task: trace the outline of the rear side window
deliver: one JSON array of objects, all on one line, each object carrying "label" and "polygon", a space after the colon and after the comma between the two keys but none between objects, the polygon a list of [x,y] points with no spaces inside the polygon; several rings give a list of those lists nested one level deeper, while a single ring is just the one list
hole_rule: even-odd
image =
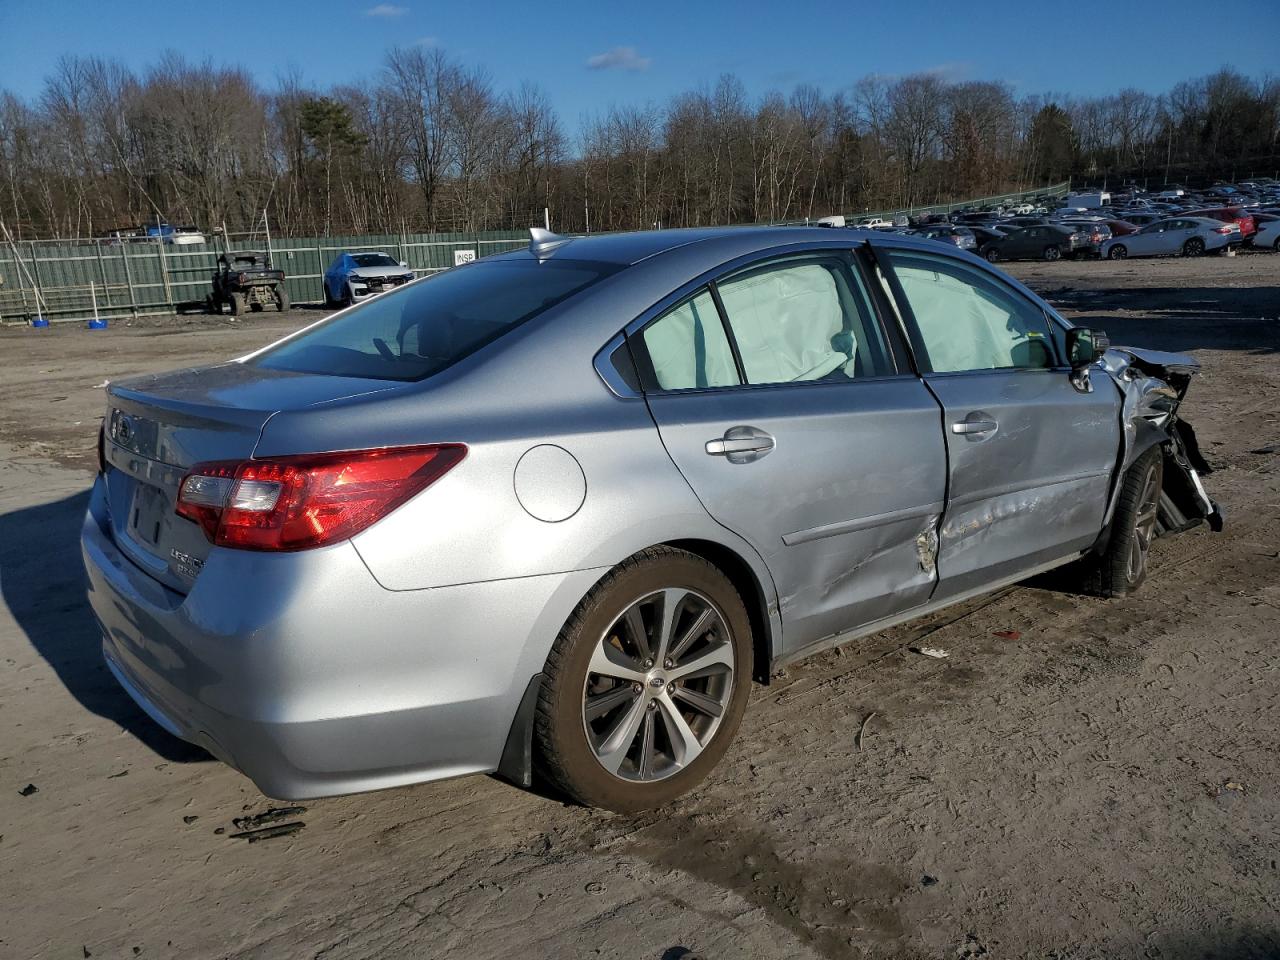
[{"label": "rear side window", "polygon": [[1045,315],[1037,306],[973,267],[958,261],[899,251],[888,251],[889,258],[915,320],[917,349],[922,349],[933,372],[950,372],[1049,368],[1054,362]]},{"label": "rear side window", "polygon": [[892,373],[888,350],[873,317],[868,297],[846,262],[840,258],[780,261],[719,282],[717,288],[741,358],[747,383],[766,384],[848,379]]},{"label": "rear side window", "polygon": [[731,348],[713,298],[708,290],[704,289],[691,299],[672,309],[645,328],[641,336],[658,387],[663,390],[676,390],[736,385],[740,382]]},{"label": "rear side window", "polygon": [[473,263],[381,295],[269,349],[253,361],[265,368],[339,376],[408,381],[421,380],[447,367],[523,323],[581,291],[618,269],[616,265],[579,261],[514,260]]}]

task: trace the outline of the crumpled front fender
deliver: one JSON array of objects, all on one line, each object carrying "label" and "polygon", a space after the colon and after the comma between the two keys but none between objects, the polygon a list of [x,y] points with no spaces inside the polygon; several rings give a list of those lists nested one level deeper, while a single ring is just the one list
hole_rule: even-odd
[{"label": "crumpled front fender", "polygon": [[1139,457],[1158,444],[1164,450],[1164,476],[1157,530],[1160,535],[1177,533],[1206,521],[1215,532],[1223,529],[1223,511],[1209,496],[1201,479],[1213,471],[1202,455],[1191,425],[1177,415],[1194,375],[1201,369],[1198,361],[1188,355],[1126,347],[1113,347],[1099,360],[1099,366],[1116,384],[1122,396],[1121,417],[1123,450],[1106,515],[1107,531],[1120,493],[1120,478]]}]

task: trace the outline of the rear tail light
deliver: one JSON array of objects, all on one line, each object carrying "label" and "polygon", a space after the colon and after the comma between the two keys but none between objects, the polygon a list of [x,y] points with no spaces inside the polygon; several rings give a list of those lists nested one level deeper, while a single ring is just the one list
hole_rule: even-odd
[{"label": "rear tail light", "polygon": [[175,512],[201,525],[210,542],[222,546],[265,551],[298,551],[349,538],[382,518],[447,473],[465,457],[466,447],[460,443],[198,464],[183,478]]},{"label": "rear tail light", "polygon": [[1214,229],[1216,233],[1225,235],[1236,232],[1237,228],[1225,225]]}]

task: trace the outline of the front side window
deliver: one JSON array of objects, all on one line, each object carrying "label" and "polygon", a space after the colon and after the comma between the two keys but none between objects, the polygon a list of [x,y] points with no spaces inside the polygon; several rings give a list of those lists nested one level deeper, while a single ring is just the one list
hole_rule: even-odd
[{"label": "front side window", "polygon": [[958,261],[903,251],[888,251],[888,256],[915,320],[917,350],[923,351],[932,372],[949,372],[1047,368],[1054,365],[1045,316],[1039,308],[981,271]]},{"label": "front side window", "polygon": [[264,368],[339,376],[409,381],[420,380],[438,372],[615,271],[615,265],[580,261],[509,260],[472,263],[383,294],[266,350],[252,362]]},{"label": "front side window", "polygon": [[856,275],[842,257],[778,261],[723,280],[717,286],[748,384],[767,384],[848,379],[893,373],[889,352],[872,313],[870,302]]}]

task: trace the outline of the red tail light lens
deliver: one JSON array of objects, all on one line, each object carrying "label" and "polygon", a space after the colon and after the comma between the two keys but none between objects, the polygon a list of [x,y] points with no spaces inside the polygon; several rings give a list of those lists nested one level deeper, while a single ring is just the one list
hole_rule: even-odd
[{"label": "red tail light lens", "polygon": [[1237,231],[1232,227],[1223,225],[1223,226],[1215,229],[1216,233],[1225,235],[1230,234]]},{"label": "red tail light lens", "polygon": [[266,551],[290,551],[306,549],[349,538],[380,519],[443,476],[466,456],[465,445],[443,444],[196,465],[181,483],[176,513],[200,524],[209,540],[216,545]]}]

